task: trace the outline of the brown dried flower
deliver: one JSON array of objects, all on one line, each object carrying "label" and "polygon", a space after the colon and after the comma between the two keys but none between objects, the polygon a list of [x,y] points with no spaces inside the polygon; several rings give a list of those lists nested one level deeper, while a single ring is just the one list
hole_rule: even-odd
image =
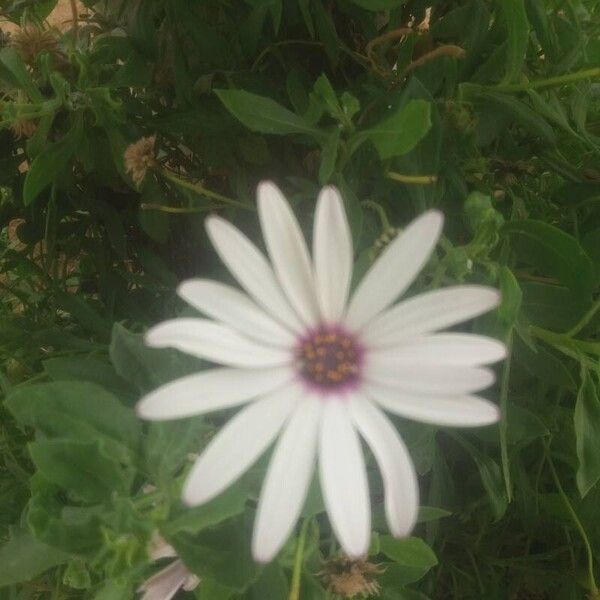
[{"label": "brown dried flower", "polygon": [[35,122],[28,119],[22,118],[18,118],[12,123],[11,128],[13,133],[17,139],[28,138],[32,136],[36,132],[37,126]]},{"label": "brown dried flower", "polygon": [[380,574],[385,570],[381,566],[362,560],[353,560],[345,557],[328,560],[323,570],[319,574],[330,593],[339,598],[367,598],[378,595],[380,590],[379,584],[375,579],[376,575]]},{"label": "brown dried flower", "polygon": [[59,45],[59,40],[54,31],[46,29],[42,29],[32,24],[28,24],[21,28],[11,35],[10,45],[16,50],[26,64],[33,65],[39,55],[43,52],[49,52],[54,58],[63,57]]},{"label": "brown dried flower", "polygon": [[124,153],[124,160],[126,172],[130,173],[135,185],[139,187],[146,175],[148,169],[152,168],[156,165],[155,152],[155,148],[156,136],[141,137],[138,141],[128,146]]}]

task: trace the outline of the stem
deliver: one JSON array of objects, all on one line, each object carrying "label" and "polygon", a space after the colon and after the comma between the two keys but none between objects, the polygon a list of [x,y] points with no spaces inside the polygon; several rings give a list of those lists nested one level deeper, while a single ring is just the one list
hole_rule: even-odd
[{"label": "stem", "polygon": [[563,489],[556,470],[550,455],[548,442],[544,440],[544,446],[546,458],[549,466],[556,486],[560,496],[576,527],[583,541],[586,550],[588,575],[589,583],[589,588],[592,593],[592,598],[597,598],[599,594],[598,588],[594,576],[594,559],[592,549],[588,538],[584,528]]},{"label": "stem", "polygon": [[377,213],[381,222],[382,228],[385,231],[392,229],[391,223],[390,222],[385,211],[381,205],[376,202],[369,200],[365,200],[361,202],[361,205],[374,211]]},{"label": "stem", "polygon": [[509,461],[508,452],[507,429],[508,425],[507,418],[508,390],[510,376],[511,356],[513,332],[512,327],[508,334],[506,342],[508,356],[504,363],[501,381],[500,400],[500,406],[502,417],[499,426],[502,468],[508,502],[512,501],[512,488]]},{"label": "stem", "polygon": [[309,519],[305,519],[302,525],[298,538],[296,547],[290,592],[288,600],[299,600],[300,596],[300,592],[301,576],[304,554],[306,538],[309,523]]},{"label": "stem", "polygon": [[74,36],[73,37],[74,45],[75,49],[79,40],[79,18],[77,4],[76,0],[70,0],[70,4],[71,8],[73,29]]},{"label": "stem", "polygon": [[154,210],[167,213],[174,214],[183,214],[198,213],[203,212],[214,207],[211,206],[190,208],[178,207],[173,207],[159,204],[145,203],[141,203],[140,208],[144,210]]},{"label": "stem", "polygon": [[205,188],[200,183],[192,183],[181,178],[165,169],[159,169],[158,172],[170,181],[183,188],[192,191],[196,193],[218,201],[224,204],[234,207],[253,211],[254,208],[243,203]]},{"label": "stem", "polygon": [[569,337],[572,337],[578,334],[591,320],[600,309],[600,297],[585,315],[581,319],[574,327],[564,334]]},{"label": "stem", "polygon": [[492,88],[497,91],[512,92],[529,90],[562,85],[590,78],[600,77],[600,67],[596,67],[576,72],[540,80],[517,84],[498,85]]},{"label": "stem", "polygon": [[437,175],[424,175],[420,176],[416,175],[408,175],[402,174],[395,172],[389,171],[391,172],[387,172],[385,176],[389,179],[403,183],[412,184],[426,185],[433,184],[437,182]]},{"label": "stem", "polygon": [[530,326],[530,332],[545,342],[558,348],[565,348],[574,350],[580,353],[588,353],[598,355],[600,355],[600,342],[580,340],[574,339],[568,335],[553,332],[537,326]]}]

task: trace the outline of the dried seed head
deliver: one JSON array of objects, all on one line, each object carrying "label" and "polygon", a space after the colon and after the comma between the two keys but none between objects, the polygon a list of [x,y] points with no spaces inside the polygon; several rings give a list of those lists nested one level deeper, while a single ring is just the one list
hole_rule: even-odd
[{"label": "dried seed head", "polygon": [[339,598],[367,598],[378,595],[380,587],[375,577],[384,571],[384,567],[362,560],[352,560],[346,557],[342,557],[330,560],[326,563],[324,568],[319,574],[330,593]]},{"label": "dried seed head", "polygon": [[16,50],[26,64],[33,65],[39,55],[43,52],[49,52],[54,58],[62,56],[59,44],[59,40],[55,33],[51,30],[44,30],[32,24],[27,24],[11,35],[10,45]]},{"label": "dried seed head", "polygon": [[150,136],[148,137],[143,137],[136,142],[128,146],[124,153],[124,160],[126,172],[130,174],[135,184],[139,187],[146,175],[148,169],[152,168],[156,165],[155,152],[155,148],[156,136]]},{"label": "dried seed head", "polygon": [[32,136],[35,132],[37,128],[36,123],[28,119],[16,119],[11,126],[11,130],[17,139],[28,138]]}]

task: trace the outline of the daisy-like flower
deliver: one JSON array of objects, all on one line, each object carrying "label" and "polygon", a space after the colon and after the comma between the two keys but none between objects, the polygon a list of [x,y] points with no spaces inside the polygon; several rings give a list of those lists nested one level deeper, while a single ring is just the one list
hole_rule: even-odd
[{"label": "daisy-like flower", "polygon": [[350,559],[365,556],[371,533],[368,481],[360,438],[370,447],[383,478],[387,522],[394,536],[406,536],[415,525],[418,508],[418,482],[408,450],[383,410],[409,419],[448,426],[484,426],[499,420],[499,411],[493,403],[472,394],[493,384],[494,372],[481,366],[503,359],[506,347],[495,339],[473,334],[436,332],[494,308],[500,299],[497,290],[477,285],[456,286],[425,293],[394,304],[424,267],[440,235],[444,217],[437,211],[428,211],[406,227],[379,256],[350,297],[353,256],[352,240],[342,200],[334,187],[321,190],[315,211],[312,258],[298,223],[283,194],[269,181],[258,186],[258,213],[270,261],[236,228],[218,216],[207,218],[206,227],[216,251],[246,293],[219,282],[196,278],[180,284],[178,295],[210,318],[176,318],[157,325],[147,333],[146,342],[153,347],[170,347],[224,365],[175,380],[146,395],[137,406],[140,417],[153,420],[177,419],[240,405],[245,405],[210,442],[191,470],[183,488],[183,502],[195,506],[213,499],[235,481],[276,441],[259,500],[252,543],[255,560],[269,562],[287,540],[299,516],[318,461],[321,489],[333,531]]}]

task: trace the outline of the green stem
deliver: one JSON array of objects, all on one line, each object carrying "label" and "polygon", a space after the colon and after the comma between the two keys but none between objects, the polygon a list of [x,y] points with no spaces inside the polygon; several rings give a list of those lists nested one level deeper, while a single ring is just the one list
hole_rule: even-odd
[{"label": "green stem", "polygon": [[309,519],[305,519],[302,525],[298,538],[296,547],[290,592],[288,600],[300,600],[300,593],[301,575],[303,563],[306,539],[309,523]]},{"label": "green stem", "polygon": [[387,172],[385,176],[389,179],[402,183],[408,184],[427,185],[433,184],[437,182],[437,175],[407,175],[391,171]]},{"label": "green stem", "polygon": [[586,79],[600,77],[600,67],[596,67],[576,72],[540,80],[516,84],[499,85],[492,88],[497,91],[510,92],[525,91],[531,89],[537,89],[558,86]]},{"label": "green stem", "polygon": [[581,319],[574,327],[564,334],[565,336],[572,337],[578,334],[591,320],[600,309],[600,297],[593,305],[590,309]]},{"label": "green stem", "polygon": [[511,356],[513,332],[511,328],[508,334],[506,343],[508,354],[507,358],[504,363],[501,381],[500,400],[500,407],[502,417],[499,426],[502,468],[508,502],[512,501],[512,489],[508,451],[507,430],[508,426],[507,417],[508,389],[510,376]]},{"label": "green stem", "polygon": [[576,527],[583,541],[586,550],[589,588],[592,593],[592,598],[596,598],[600,595],[598,589],[594,575],[594,559],[592,549],[588,538],[584,528],[562,487],[556,470],[550,454],[548,442],[544,440],[544,446],[546,458],[549,466],[556,486],[560,496]]},{"label": "green stem", "polygon": [[530,332],[535,336],[549,344],[557,347],[558,348],[568,348],[580,353],[588,353],[598,355],[600,355],[600,342],[573,339],[570,335],[557,333],[547,330],[537,326],[530,326]]},{"label": "green stem", "polygon": [[221,203],[234,207],[252,211],[254,210],[254,208],[246,204],[207,189],[198,183],[192,183],[181,178],[166,169],[160,169],[159,173],[170,181],[183,188],[215,200]]},{"label": "green stem", "polygon": [[365,200],[361,202],[361,205],[374,211],[378,214],[383,230],[386,231],[392,229],[391,224],[383,207],[378,203],[371,200]]},{"label": "green stem", "polygon": [[195,207],[190,208],[180,207],[174,207],[165,205],[148,203],[140,203],[140,208],[144,210],[153,210],[173,214],[182,214],[199,213],[204,212],[215,207],[211,206]]}]

